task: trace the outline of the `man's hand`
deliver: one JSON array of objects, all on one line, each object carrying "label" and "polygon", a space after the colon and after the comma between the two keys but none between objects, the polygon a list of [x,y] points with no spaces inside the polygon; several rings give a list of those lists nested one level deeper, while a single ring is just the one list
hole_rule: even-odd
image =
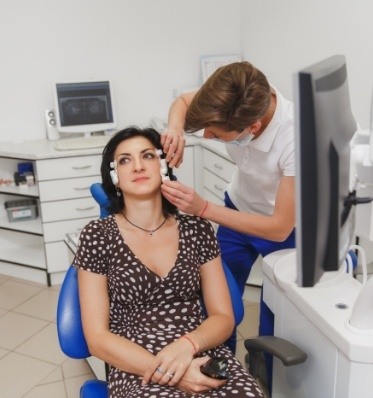
[{"label": "man's hand", "polygon": [[162,132],[161,137],[161,143],[163,147],[163,151],[165,152],[166,156],[166,160],[171,168],[175,167],[179,167],[183,160],[183,156],[185,144],[185,139],[183,131],[179,132],[174,129],[167,129]]},{"label": "man's hand", "polygon": [[194,189],[187,186],[178,181],[169,181],[165,180],[161,186],[161,190],[163,195],[167,200],[173,204],[180,210],[185,213],[193,215],[199,215],[203,210],[206,204],[206,200],[197,194]]}]

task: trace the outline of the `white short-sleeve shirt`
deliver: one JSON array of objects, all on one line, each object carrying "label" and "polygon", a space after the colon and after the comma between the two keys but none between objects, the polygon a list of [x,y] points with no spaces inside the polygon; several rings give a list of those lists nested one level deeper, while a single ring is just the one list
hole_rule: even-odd
[{"label": "white short-sleeve shirt", "polygon": [[233,161],[237,166],[227,190],[230,198],[238,210],[257,214],[272,215],[274,210],[276,196],[279,184],[283,176],[295,176],[294,119],[294,108],[293,103],[283,97],[277,90],[273,88],[276,94],[277,100],[275,112],[271,121],[261,135],[256,139],[252,141],[245,147],[230,144],[226,144],[226,150]]}]

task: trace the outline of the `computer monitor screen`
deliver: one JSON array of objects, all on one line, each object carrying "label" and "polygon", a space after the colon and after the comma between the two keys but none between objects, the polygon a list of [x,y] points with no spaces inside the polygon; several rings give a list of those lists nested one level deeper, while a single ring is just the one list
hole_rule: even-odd
[{"label": "computer monitor screen", "polygon": [[314,286],[325,271],[336,271],[343,263],[353,237],[355,216],[354,208],[344,203],[350,191],[350,140],[358,127],[351,111],[345,56],[336,55],[300,71],[295,75],[295,103],[297,175],[296,179],[297,213],[296,245],[297,257],[297,285],[305,287]]},{"label": "computer monitor screen", "polygon": [[93,132],[101,131],[114,128],[115,124],[114,111],[111,85],[109,81],[92,81],[88,82],[76,82],[56,83],[55,88],[55,98],[56,108],[57,128],[60,133],[84,133],[88,135]]}]

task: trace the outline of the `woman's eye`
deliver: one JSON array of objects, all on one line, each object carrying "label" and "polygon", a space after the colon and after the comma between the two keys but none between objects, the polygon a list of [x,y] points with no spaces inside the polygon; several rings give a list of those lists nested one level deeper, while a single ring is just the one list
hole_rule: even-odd
[{"label": "woman's eye", "polygon": [[125,164],[129,162],[129,158],[125,157],[121,157],[123,158],[119,158],[117,162],[119,163],[117,164]]},{"label": "woman's eye", "polygon": [[147,152],[149,153],[145,153],[144,156],[145,159],[153,159],[157,156],[152,152]]}]

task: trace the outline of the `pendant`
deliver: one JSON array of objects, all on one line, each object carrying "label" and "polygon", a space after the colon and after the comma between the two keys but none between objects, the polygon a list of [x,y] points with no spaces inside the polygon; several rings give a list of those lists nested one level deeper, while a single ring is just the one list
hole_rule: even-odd
[{"label": "pendant", "polygon": [[153,236],[153,232],[155,231],[150,231],[149,234],[151,238]]}]

